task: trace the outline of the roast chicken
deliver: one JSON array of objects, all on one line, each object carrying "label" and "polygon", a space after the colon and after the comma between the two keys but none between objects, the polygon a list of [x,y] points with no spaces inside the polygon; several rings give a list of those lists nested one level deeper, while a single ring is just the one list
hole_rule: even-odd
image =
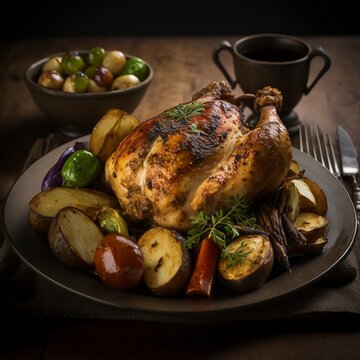
[{"label": "roast chicken", "polygon": [[[282,99],[281,93],[276,89],[268,87],[258,91],[256,95],[244,95],[235,99],[225,82],[213,82],[206,88],[195,94],[192,101],[170,109],[142,123],[120,143],[117,149],[107,160],[105,168],[106,178],[117,197],[121,207],[127,217],[135,221],[151,219],[161,226],[182,231],[188,230],[191,226],[191,219],[202,210],[209,214],[225,204],[232,195],[238,195],[248,202],[252,202],[276,190],[288,171],[292,157],[291,145],[288,133],[277,113],[281,107]],[[246,103],[260,113],[260,119],[256,127],[251,130],[243,124],[239,107],[242,103]]]}]

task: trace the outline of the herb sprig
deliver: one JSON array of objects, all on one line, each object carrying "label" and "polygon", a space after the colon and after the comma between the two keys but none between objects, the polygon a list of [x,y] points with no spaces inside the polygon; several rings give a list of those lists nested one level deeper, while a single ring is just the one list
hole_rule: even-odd
[{"label": "herb sprig", "polygon": [[190,102],[192,103],[185,104],[181,104],[177,106],[172,110],[165,113],[166,117],[170,119],[179,120],[184,120],[188,121],[191,117],[202,115],[201,114],[204,110],[205,109],[202,103],[196,102]]},{"label": "herb sprig", "polygon": [[208,215],[201,211],[193,218],[192,223],[193,227],[188,231],[185,246],[189,249],[197,247],[206,236],[211,239],[221,248],[221,257],[228,259],[230,267],[240,263],[246,258],[247,254],[245,246],[241,246],[234,252],[229,252],[226,248],[231,241],[240,235],[239,227],[236,225],[242,225],[250,229],[261,230],[256,219],[251,212],[250,206],[247,204],[237,196],[234,196],[229,199],[230,209],[225,209],[221,208],[211,215]]}]

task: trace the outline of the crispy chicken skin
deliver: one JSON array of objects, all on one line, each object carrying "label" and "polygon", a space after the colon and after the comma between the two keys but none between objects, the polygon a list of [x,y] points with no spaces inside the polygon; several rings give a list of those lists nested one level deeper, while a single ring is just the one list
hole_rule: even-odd
[{"label": "crispy chicken skin", "polygon": [[[243,198],[250,202],[275,191],[288,171],[292,156],[290,139],[287,131],[277,114],[282,98],[279,91],[268,87],[258,92],[256,97],[248,94],[235,100],[225,82],[214,82],[193,96],[193,101],[203,103],[204,110],[198,115],[185,120],[168,118],[168,110],[142,123],[122,141],[117,149],[106,162],[105,170],[106,178],[116,195],[125,214],[133,220],[152,219],[158,224],[165,227],[180,230],[189,230],[192,217],[201,210],[211,212],[223,205],[231,195],[239,194]],[[261,113],[259,124],[251,132],[240,122],[241,114],[236,104],[243,101]]]}]

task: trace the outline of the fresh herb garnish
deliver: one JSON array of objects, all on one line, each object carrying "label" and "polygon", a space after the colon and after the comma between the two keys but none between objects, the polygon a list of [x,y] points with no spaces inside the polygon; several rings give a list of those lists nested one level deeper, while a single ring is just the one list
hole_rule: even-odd
[{"label": "fresh herb garnish", "polygon": [[226,268],[228,269],[238,264],[238,263],[242,263],[247,257],[249,253],[247,250],[246,242],[244,240],[240,242],[239,246],[234,252],[226,251],[222,252],[220,256],[227,260]]},{"label": "fresh herb garnish", "polygon": [[193,227],[188,231],[185,246],[189,249],[193,248],[199,245],[202,240],[207,237],[211,239],[221,248],[221,257],[229,259],[232,266],[243,261],[246,258],[247,254],[244,247],[240,247],[236,252],[229,252],[226,248],[229,243],[235,238],[240,236],[240,232],[236,226],[240,224],[243,225],[247,228],[257,229],[257,230],[261,229],[257,223],[256,219],[251,212],[250,206],[247,204],[237,196],[234,196],[229,199],[230,208],[225,210],[221,208],[211,215],[208,215],[201,211],[193,218],[192,223]]},{"label": "fresh herb garnish", "polygon": [[170,119],[179,120],[188,120],[192,117],[197,116],[199,116],[205,108],[204,107],[202,103],[196,102],[190,102],[192,103],[185,104],[181,104],[177,106],[172,110],[165,113],[165,116]]},{"label": "fresh herb garnish", "polygon": [[198,134],[202,133],[204,132],[197,127],[197,126],[198,125],[194,123],[189,125],[190,132]]}]

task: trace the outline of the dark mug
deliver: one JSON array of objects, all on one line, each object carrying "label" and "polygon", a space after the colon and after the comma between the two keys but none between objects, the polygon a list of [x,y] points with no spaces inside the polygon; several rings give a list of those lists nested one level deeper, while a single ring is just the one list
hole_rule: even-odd
[{"label": "dark mug", "polygon": [[[283,93],[283,105],[280,114],[283,121],[287,127],[297,127],[299,122],[297,115],[292,111],[300,100],[303,94],[308,95],[319,80],[327,71],[330,67],[331,61],[329,57],[320,47],[313,49],[304,41],[298,38],[291,36],[279,34],[260,34],[245,37],[235,42],[233,46],[225,39],[213,52],[213,60],[222,72],[234,90],[237,83],[245,93],[256,93],[256,91],[268,85],[278,88]],[[323,66],[312,82],[308,85],[308,79],[311,60],[317,56],[321,57],[324,62]],[[225,50],[232,54],[236,79],[233,79],[220,59],[220,53]]]}]

